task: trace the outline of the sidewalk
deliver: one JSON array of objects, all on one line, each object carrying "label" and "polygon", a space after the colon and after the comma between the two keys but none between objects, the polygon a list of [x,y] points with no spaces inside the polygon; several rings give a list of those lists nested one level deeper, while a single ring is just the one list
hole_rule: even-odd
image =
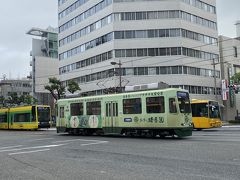
[{"label": "sidewalk", "polygon": [[238,123],[230,123],[227,121],[223,121],[222,124],[223,127],[240,127],[240,124]]},{"label": "sidewalk", "polygon": [[53,127],[49,128],[41,128],[38,130],[43,131],[56,131],[56,127]]}]

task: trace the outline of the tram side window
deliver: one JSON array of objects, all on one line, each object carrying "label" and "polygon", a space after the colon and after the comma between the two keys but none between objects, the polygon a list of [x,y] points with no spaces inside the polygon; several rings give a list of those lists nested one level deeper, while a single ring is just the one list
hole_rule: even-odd
[{"label": "tram side window", "polygon": [[169,112],[172,113],[177,113],[176,103],[175,98],[169,98]]},{"label": "tram side window", "polygon": [[60,118],[64,118],[64,107],[60,107],[59,111],[61,112],[59,112]]},{"label": "tram side window", "polygon": [[139,98],[135,98],[133,99],[124,99],[123,102],[123,114],[141,114],[142,112],[142,106],[141,99]]},{"label": "tram side window", "polygon": [[146,103],[147,113],[164,113],[165,111],[164,101],[164,97],[162,96],[160,97],[150,97],[146,98]]},{"label": "tram side window", "polygon": [[86,103],[87,115],[101,115],[101,102],[100,101],[96,101],[94,102],[88,102]]},{"label": "tram side window", "polygon": [[14,114],[14,118],[13,121],[16,122],[30,122],[30,113],[22,113],[20,114]]},{"label": "tram side window", "polygon": [[70,105],[70,108],[71,116],[76,116],[83,115],[83,103],[74,103]]},{"label": "tram side window", "polygon": [[5,113],[4,115],[0,115],[0,123],[6,123],[7,121],[7,115]]}]

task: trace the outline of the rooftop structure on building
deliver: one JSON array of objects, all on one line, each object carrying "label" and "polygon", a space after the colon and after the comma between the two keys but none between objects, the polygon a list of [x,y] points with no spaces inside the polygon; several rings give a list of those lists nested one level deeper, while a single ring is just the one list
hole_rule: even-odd
[{"label": "rooftop structure on building", "polygon": [[236,25],[236,34],[238,39],[240,39],[240,20],[238,21],[237,21],[235,25]]}]

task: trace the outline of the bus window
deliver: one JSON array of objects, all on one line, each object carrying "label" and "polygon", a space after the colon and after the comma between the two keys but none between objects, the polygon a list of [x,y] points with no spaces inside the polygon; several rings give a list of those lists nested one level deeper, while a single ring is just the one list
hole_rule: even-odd
[{"label": "bus window", "polygon": [[169,98],[169,112],[172,113],[177,113],[176,103],[175,98]]},{"label": "bus window", "polygon": [[162,97],[150,97],[146,98],[146,103],[147,113],[163,113],[165,112],[164,101],[164,97],[160,96]]},{"label": "bus window", "polygon": [[142,108],[141,99],[139,98],[135,98],[133,99],[124,99],[123,102],[123,114],[141,114],[142,112]]},{"label": "bus window", "polygon": [[76,116],[83,115],[83,103],[72,103],[74,104],[70,104],[70,110],[71,116]]},{"label": "bus window", "polygon": [[97,101],[93,102],[87,102],[86,105],[87,111],[87,115],[101,115],[101,102],[100,101]]},{"label": "bus window", "polygon": [[209,109],[209,117],[212,118],[220,118],[219,106],[210,106]]},{"label": "bus window", "polygon": [[195,117],[208,117],[208,111],[207,104],[205,103],[201,103],[197,104],[192,104],[192,116]]},{"label": "bus window", "polygon": [[179,91],[177,92],[178,102],[181,114],[182,113],[191,113],[191,107],[189,95],[187,92],[181,92]]}]

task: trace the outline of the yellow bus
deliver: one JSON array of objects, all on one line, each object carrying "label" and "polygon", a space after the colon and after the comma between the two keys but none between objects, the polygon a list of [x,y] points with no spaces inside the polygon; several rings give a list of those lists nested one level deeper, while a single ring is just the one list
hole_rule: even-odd
[{"label": "yellow bus", "polygon": [[217,101],[209,100],[204,100],[192,99],[191,102],[192,114],[193,128],[199,130],[211,128],[217,128],[222,126],[221,116],[220,111],[220,107],[218,102]]},{"label": "yellow bus", "polygon": [[46,128],[50,127],[51,120],[50,107],[51,106],[43,105],[31,105],[29,106],[25,106],[6,108],[0,109],[0,129],[17,129],[28,130],[32,130],[40,128]]}]

